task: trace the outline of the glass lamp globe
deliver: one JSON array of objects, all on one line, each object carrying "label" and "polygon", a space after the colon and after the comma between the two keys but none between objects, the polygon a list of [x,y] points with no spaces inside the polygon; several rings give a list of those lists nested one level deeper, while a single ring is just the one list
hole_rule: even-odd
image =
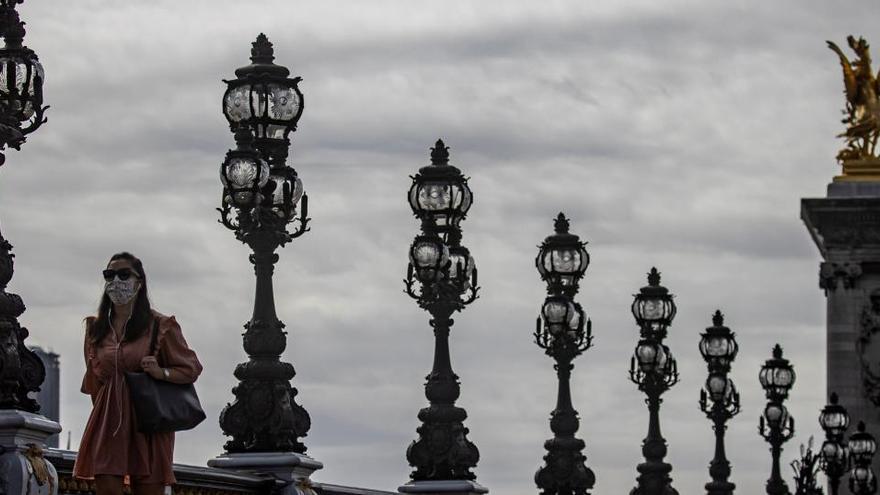
[{"label": "glass lamp globe", "polygon": [[449,164],[449,152],[442,140],[438,140],[431,152],[431,165],[420,168],[418,173],[414,177],[408,196],[408,201],[415,216],[423,221],[427,221],[441,232],[456,228],[465,217],[472,203],[473,197],[466,178],[459,169]]},{"label": "glass lamp globe", "polygon": [[781,427],[787,420],[788,416],[788,412],[784,405],[776,403],[770,403],[766,405],[764,412],[764,416],[768,423],[773,427]]},{"label": "glass lamp globe", "polygon": [[851,435],[848,442],[848,448],[853,459],[857,462],[870,462],[876,451],[876,442],[873,436],[866,431],[864,422],[859,422],[856,433]]},{"label": "glass lamp globe", "polygon": [[555,233],[545,239],[539,249],[539,253],[536,259],[536,266],[542,279],[547,282],[550,290],[559,290],[570,293],[576,292],[577,288],[576,284],[584,275],[590,261],[589,255],[585,248],[586,242],[581,241],[578,236],[569,232],[570,223],[563,213],[559,213],[554,223]]},{"label": "glass lamp globe", "polygon": [[582,330],[583,317],[581,308],[567,298],[562,296],[549,296],[543,304],[541,312],[545,327],[549,331],[551,335],[558,336],[565,332],[575,332],[575,334]]},{"label": "glass lamp globe", "polygon": [[635,357],[642,372],[647,373],[658,373],[664,371],[668,362],[668,353],[664,346],[655,342],[642,339],[636,347]]},{"label": "glass lamp globe", "polygon": [[641,288],[639,294],[636,294],[631,311],[639,327],[645,332],[657,334],[661,338],[665,336],[666,329],[672,322],[677,310],[672,297],[667,288],[660,285],[660,274],[655,267],[648,273],[648,281],[649,285]]},{"label": "glass lamp globe", "polygon": [[269,178],[267,195],[271,200],[271,208],[278,217],[290,220],[296,217],[297,207],[302,199],[304,208],[307,199],[304,195],[304,190],[302,181],[291,167],[275,168]]},{"label": "glass lamp globe", "polygon": [[410,262],[414,269],[419,280],[424,283],[428,283],[437,281],[443,277],[443,270],[449,262],[449,252],[448,248],[439,237],[435,236],[421,235],[416,237],[410,249]]},{"label": "glass lamp globe", "polygon": [[872,481],[874,480],[874,475],[872,471],[869,467],[862,466],[858,466],[852,469],[851,475],[853,480],[857,483],[862,486],[870,486]]},{"label": "glass lamp globe", "polygon": [[449,265],[447,277],[462,290],[466,290],[471,287],[476,272],[475,262],[468,249],[464,246],[458,245],[449,248]]},{"label": "glass lamp globe", "polygon": [[701,354],[704,359],[710,366],[721,370],[725,370],[729,369],[731,363],[735,358],[738,352],[738,344],[729,328],[723,326],[723,316],[720,311],[717,311],[713,317],[713,326],[706,329],[706,332],[702,334],[699,349]]},{"label": "glass lamp globe", "polygon": [[824,407],[819,417],[819,421],[820,425],[829,437],[837,439],[842,438],[849,425],[850,421],[849,415],[846,409],[838,403],[839,399],[837,393],[832,393],[830,397],[830,403]]},{"label": "glass lamp globe", "polygon": [[259,142],[266,140],[285,140],[290,132],[295,130],[303,109],[303,96],[298,87],[301,77],[289,78],[290,72],[288,68],[273,63],[274,57],[273,46],[262,32],[252,45],[250,65],[235,70],[236,79],[224,81],[228,86],[223,98],[223,113],[233,129],[243,126],[248,127],[254,134]]},{"label": "glass lamp globe", "polygon": [[782,348],[777,344],[773,350],[773,358],[766,361],[759,373],[759,380],[767,395],[768,399],[773,399],[780,400],[786,398],[795,381],[795,375],[794,370],[789,361],[783,358]]},{"label": "glass lamp globe", "polygon": [[252,138],[249,131],[243,130],[236,133],[236,141],[238,145],[235,150],[229,150],[224,161],[221,165],[220,176],[224,189],[224,202],[232,206],[242,209],[248,209],[260,204],[263,200],[262,190],[266,185],[269,179],[269,166],[251,146]]},{"label": "glass lamp globe", "polygon": [[724,374],[718,373],[711,373],[707,379],[705,387],[711,398],[714,402],[720,402],[724,400],[733,393],[733,387],[732,383]]}]

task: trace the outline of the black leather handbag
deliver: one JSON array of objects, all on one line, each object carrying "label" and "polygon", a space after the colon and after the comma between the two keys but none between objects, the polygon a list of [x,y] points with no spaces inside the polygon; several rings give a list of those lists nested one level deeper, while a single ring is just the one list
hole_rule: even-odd
[{"label": "black leather handbag", "polygon": [[[125,378],[135,413],[138,431],[145,433],[191,430],[206,418],[193,384],[179,384],[158,380],[143,372],[125,372]],[[150,343],[149,355],[155,354],[158,334],[158,320],[154,320]]]}]

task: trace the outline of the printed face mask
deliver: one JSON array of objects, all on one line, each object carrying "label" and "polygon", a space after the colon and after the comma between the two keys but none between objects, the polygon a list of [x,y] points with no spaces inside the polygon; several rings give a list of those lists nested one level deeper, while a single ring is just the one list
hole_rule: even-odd
[{"label": "printed face mask", "polygon": [[126,280],[120,280],[117,276],[114,279],[105,283],[105,292],[114,304],[119,305],[127,304],[133,299],[137,292],[137,281],[135,278],[131,277]]}]

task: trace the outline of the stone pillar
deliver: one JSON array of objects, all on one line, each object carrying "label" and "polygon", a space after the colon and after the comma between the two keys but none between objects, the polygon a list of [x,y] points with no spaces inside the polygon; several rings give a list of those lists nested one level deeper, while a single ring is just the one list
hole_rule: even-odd
[{"label": "stone pillar", "polygon": [[0,410],[0,492],[4,495],[58,495],[58,477],[54,466],[43,457],[45,442],[48,437],[61,431],[60,425],[40,415],[20,410]]},{"label": "stone pillar", "polygon": [[[828,187],[827,198],[802,199],[801,217],[807,227],[823,258],[819,271],[819,287],[825,291],[827,302],[827,339],[826,348],[827,398],[832,391],[838,394],[842,405],[849,411],[854,426],[861,419],[873,435],[880,435],[880,180],[847,181],[837,178]],[[880,472],[880,455],[874,462],[875,472]]]}]

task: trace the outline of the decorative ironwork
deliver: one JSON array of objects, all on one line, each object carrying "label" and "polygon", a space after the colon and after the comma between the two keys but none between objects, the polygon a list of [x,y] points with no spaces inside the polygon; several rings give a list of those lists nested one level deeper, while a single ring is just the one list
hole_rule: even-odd
[{"label": "decorative ironwork", "polygon": [[649,429],[641,449],[646,461],[638,465],[637,485],[629,495],[677,495],[678,493],[671,485],[672,480],[670,476],[672,465],[664,461],[667,451],[667,444],[661,433],[659,418],[659,411],[662,400],[660,396],[678,382],[677,364],[669,349],[663,342],[676,311],[672,296],[666,288],[660,285],[660,273],[653,267],[648,275],[649,285],[640,289],[640,293],[636,295],[632,308],[633,314],[640,329],[641,338],[631,359],[630,378],[647,397],[646,401],[649,412]]},{"label": "decorative ironwork", "polygon": [[[301,183],[294,170],[286,165],[283,158],[287,156],[287,133],[295,127],[295,118],[280,140],[284,150],[276,143],[268,147],[268,139],[278,139],[264,132],[279,119],[265,117],[265,92],[284,81],[288,72],[267,68],[271,63],[271,44],[266,52],[267,39],[261,34],[255,43],[252,59],[255,64],[235,71],[240,78],[232,82],[224,98],[224,111],[228,113],[230,90],[248,85],[252,105],[262,102],[262,115],[253,106],[248,117],[232,122],[238,148],[229,151],[221,169],[221,177],[224,187],[220,222],[235,233],[236,238],[251,248],[250,262],[255,266],[256,288],[253,316],[244,327],[243,346],[249,357],[249,361],[238,365],[233,375],[241,382],[232,389],[236,399],[224,408],[220,416],[220,425],[225,435],[233,437],[223,446],[228,453],[253,452],[305,452],[307,447],[298,439],[306,436],[311,424],[307,411],[294,401],[298,391],[289,384],[295,375],[294,366],[279,359],[287,344],[285,325],[277,318],[272,281],[274,266],[279,257],[275,250],[308,231],[308,202]],[[294,221],[297,226],[291,233],[286,226]],[[260,133],[255,141],[252,132],[255,127]],[[301,105],[295,117],[301,114]]]},{"label": "decorative ironwork", "polygon": [[714,459],[710,462],[709,473],[713,480],[705,485],[708,495],[732,495],[736,485],[730,482],[731,467],[725,453],[724,436],[727,421],[740,412],[740,397],[732,380],[728,376],[731,364],[738,352],[738,345],[735,339],[735,335],[728,327],[724,326],[724,317],[718,309],[713,316],[713,326],[706,329],[699,346],[702,357],[706,360],[709,374],[704,388],[700,392],[700,408],[712,422],[715,435],[715,448]]},{"label": "decorative ironwork", "polygon": [[780,467],[780,458],[783,444],[792,438],[794,434],[794,421],[783,403],[795,381],[795,373],[788,360],[784,359],[781,346],[776,344],[773,350],[773,358],[766,361],[761,370],[759,376],[760,382],[765,391],[768,402],[759,421],[759,433],[771,446],[772,461],[771,475],[766,484],[766,491],[768,495],[787,495],[791,492],[782,477]]},{"label": "decorative ironwork", "polygon": [[[416,237],[410,248],[410,258],[404,291],[431,315],[430,325],[434,328],[435,341],[433,369],[426,377],[425,394],[431,405],[420,410],[418,416],[422,423],[417,429],[419,438],[411,443],[406,452],[407,460],[414,469],[410,476],[413,481],[438,480],[475,480],[476,476],[471,471],[479,460],[479,450],[466,436],[469,431],[463,424],[467,416],[465,409],[454,405],[460,394],[459,378],[452,370],[448,343],[453,313],[461,310],[478,298],[477,270],[470,252],[462,245],[459,223],[464,217],[471,202],[465,179],[457,168],[448,165],[448,148],[439,139],[432,151],[432,165],[422,168],[414,178],[409,198],[414,212],[422,221],[422,234]],[[461,196],[463,190],[467,191],[467,201]]]},{"label": "decorative ironwork", "polygon": [[561,212],[555,222],[556,233],[548,237],[541,246],[537,262],[539,272],[547,283],[547,296],[537,321],[534,336],[536,344],[554,359],[558,380],[557,404],[551,415],[550,425],[555,438],[547,440],[544,445],[548,452],[544,457],[545,464],[535,473],[535,481],[542,495],[586,495],[595,483],[595,475],[585,464],[586,458],[582,452],[585,446],[584,441],[574,436],[580,425],[578,415],[571,402],[570,379],[574,358],[592,346],[591,320],[586,319],[581,306],[572,299],[578,290],[578,282],[583,276],[589,262],[589,256],[578,236],[568,233],[569,222]]},{"label": "decorative ironwork", "polygon": [[819,465],[824,472],[828,480],[831,495],[838,495],[840,481],[849,469],[850,459],[848,448],[844,440],[844,436],[850,422],[850,418],[846,409],[838,403],[838,396],[835,392],[830,394],[830,403],[824,407],[819,417],[819,422],[826,436],[819,454]]},{"label": "decorative ironwork", "polygon": [[[22,45],[25,33],[24,25],[15,9],[16,5],[24,0],[0,0],[0,35],[5,39],[5,45],[0,51],[0,151],[7,146],[18,149],[25,140],[24,136],[35,130],[46,121],[43,117],[42,94],[43,69],[33,51]],[[11,244],[0,234],[0,409],[16,409],[37,413],[40,408],[36,400],[27,396],[31,392],[37,392],[45,378],[45,368],[39,357],[24,344],[29,331],[18,323],[18,318],[26,309],[20,295],[6,292],[6,288],[14,274],[14,256]],[[4,155],[0,152],[0,166],[5,161]]]}]

